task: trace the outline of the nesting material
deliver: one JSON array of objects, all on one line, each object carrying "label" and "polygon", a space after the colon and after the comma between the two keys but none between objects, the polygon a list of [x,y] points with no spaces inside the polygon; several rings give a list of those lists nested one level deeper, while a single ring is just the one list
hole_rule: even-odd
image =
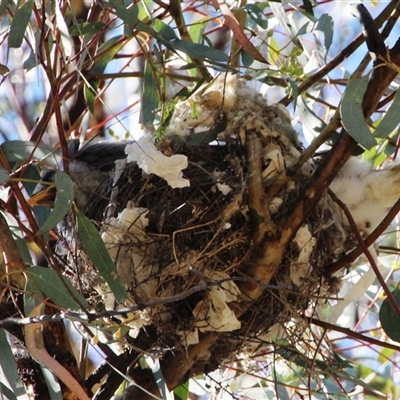
[{"label": "nesting material", "polygon": [[[283,106],[268,105],[265,98],[237,76],[223,75],[186,100],[177,104],[166,135],[156,148],[145,137],[127,149],[129,163],[118,180],[118,193],[112,197],[118,214],[102,226],[102,237],[129,292],[127,306],[187,293],[191,288],[203,285],[205,289],[192,292],[176,301],[163,304],[133,313],[135,337],[144,326],[145,331],[151,328],[157,332],[157,340],[150,335],[141,348],[147,351],[161,347],[188,346],[198,342],[204,332],[217,332],[221,335],[202,361],[214,365],[229,357],[255,338],[264,336],[275,324],[293,320],[321,295],[331,291],[330,277],[325,274],[324,267],[339,258],[345,251],[349,236],[341,220],[334,211],[328,194],[322,198],[312,215],[307,219],[285,251],[279,267],[260,297],[251,302],[242,289],[250,280],[247,274],[266,244],[255,235],[260,224],[267,219],[276,227],[283,221],[313,169],[312,165],[308,165],[269,197],[265,195],[278,176],[296,161],[302,150],[288,113]],[[254,204],[257,196],[265,201]]]}]

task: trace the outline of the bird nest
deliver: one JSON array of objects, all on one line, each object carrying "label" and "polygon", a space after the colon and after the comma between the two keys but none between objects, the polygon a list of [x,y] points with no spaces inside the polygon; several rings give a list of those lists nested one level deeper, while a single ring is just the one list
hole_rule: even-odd
[{"label": "bird nest", "polygon": [[[147,162],[136,155],[144,141],[136,143],[134,163],[119,165],[120,170],[107,194],[112,200],[114,215],[103,218],[105,207],[99,207],[97,216],[92,213],[92,217],[99,222],[100,233],[128,291],[126,302],[121,306],[107,303],[105,307],[140,306],[124,323],[127,328],[127,341],[147,352],[162,348],[186,347],[197,343],[204,332],[217,332],[219,337],[203,358],[209,371],[241,350],[253,348],[254,339],[269,332],[274,325],[285,323],[300,315],[319,299],[335,292],[334,278],[325,273],[325,266],[339,258],[348,246],[348,234],[334,208],[328,194],[323,196],[312,213],[299,229],[282,253],[278,268],[268,281],[260,281],[249,273],[260,255],[275,251],[267,248],[257,235],[261,220],[269,219],[271,226],[279,226],[290,214],[291,206],[312,173],[314,167],[309,163],[271,195],[264,196],[284,171],[298,159],[302,150],[286,110],[279,106],[267,104],[266,100],[245,82],[233,76],[216,81],[177,105],[169,126],[157,147],[159,154],[172,160],[174,156],[183,157],[188,161],[167,179],[161,171],[158,175],[145,168],[154,160],[154,156]],[[100,292],[105,299],[110,293],[86,260],[79,273],[82,287],[98,302]],[[136,340],[142,330],[156,333],[140,343]],[[248,288],[253,285],[261,287],[261,295],[250,297]],[[255,196],[264,199],[265,203],[253,205]]]}]

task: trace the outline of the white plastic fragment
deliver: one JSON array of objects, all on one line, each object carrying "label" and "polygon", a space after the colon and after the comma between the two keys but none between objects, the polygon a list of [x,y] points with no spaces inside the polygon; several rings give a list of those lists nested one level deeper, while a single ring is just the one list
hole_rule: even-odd
[{"label": "white plastic fragment", "polygon": [[188,160],[186,156],[180,154],[176,154],[169,157],[166,156],[156,148],[154,144],[149,141],[146,137],[141,137],[134,143],[127,145],[125,150],[128,162],[137,162],[138,166],[147,174],[154,174],[167,181],[172,188],[180,188],[190,186],[190,181],[183,178],[182,170],[188,167]]},{"label": "white plastic fragment", "polygon": [[290,269],[290,277],[292,281],[295,285],[300,286],[305,282],[307,278],[310,274],[312,268],[310,262],[310,257],[316,243],[316,239],[312,236],[307,226],[303,225],[298,231],[296,235],[294,240],[297,244],[300,250],[299,256],[296,262],[292,263]]}]

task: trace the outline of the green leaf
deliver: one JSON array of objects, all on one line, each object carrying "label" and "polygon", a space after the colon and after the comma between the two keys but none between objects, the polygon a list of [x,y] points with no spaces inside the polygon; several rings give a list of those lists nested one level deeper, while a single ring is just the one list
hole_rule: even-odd
[{"label": "green leaf", "polygon": [[99,74],[103,73],[109,62],[112,60],[123,44],[121,40],[122,36],[115,36],[107,41],[99,48],[98,53],[100,54],[104,54],[100,59],[96,59],[94,66],[90,69],[89,74]]},{"label": "green leaf", "polygon": [[201,43],[202,41],[204,30],[207,24],[210,20],[210,19],[211,18],[207,17],[198,20],[194,23],[188,27],[188,31],[191,38],[194,43]]},{"label": "green leaf", "polygon": [[127,294],[126,289],[119,275],[115,264],[112,260],[99,233],[96,228],[89,219],[77,210],[78,234],[84,248],[95,266],[107,283],[114,294],[118,302],[122,303],[125,299]]},{"label": "green leaf", "polygon": [[173,40],[178,39],[178,38],[175,32],[169,25],[165,24],[162,20],[158,19],[155,19],[153,24],[155,29],[161,36],[167,40]]},{"label": "green leaf", "polygon": [[328,51],[332,43],[333,39],[333,30],[334,24],[333,19],[330,15],[326,14],[322,14],[317,23],[316,24],[314,29],[317,30],[322,31],[324,35],[324,40],[326,51],[325,55]]},{"label": "green leaf", "polygon": [[94,115],[95,111],[95,102],[97,94],[97,90],[100,84],[100,80],[94,79],[93,79],[88,82],[88,84],[84,83],[84,98],[91,114]]},{"label": "green leaf", "polygon": [[224,63],[229,61],[228,55],[222,52],[211,47],[196,43],[191,43],[178,39],[170,42],[170,46],[174,49],[183,52],[192,58],[198,59],[207,60],[214,63],[217,62],[222,62]]},{"label": "green leaf", "polygon": [[114,8],[117,16],[125,23],[129,25],[132,28],[136,27],[136,26],[139,21],[138,17],[138,13],[139,11],[137,6],[132,7],[129,9],[126,8],[122,1],[123,0],[109,0],[109,2],[110,6]]},{"label": "green leaf", "polygon": [[244,8],[247,12],[250,18],[256,22],[262,29],[267,29],[268,27],[268,19],[265,15],[262,9],[260,9],[257,5],[253,4],[246,4]]},{"label": "green leaf", "polygon": [[84,37],[87,36],[91,36],[100,31],[106,26],[104,23],[98,22],[86,23],[88,22],[82,22],[84,23],[80,23],[70,26],[69,31],[70,35],[75,37],[76,36],[80,36]]},{"label": "green leaf", "polygon": [[302,123],[308,130],[312,132],[316,132],[320,133],[326,126],[325,122],[320,119],[308,106],[306,102],[302,96],[299,96],[297,103],[297,111],[299,119]]},{"label": "green leaf", "polygon": [[8,182],[9,178],[9,174],[7,170],[1,167],[0,168],[0,185],[4,184],[4,183]]},{"label": "green leaf", "polygon": [[50,215],[43,225],[42,225],[36,235],[42,235],[46,234],[58,224],[64,218],[71,208],[72,202],[75,196],[74,183],[67,173],[57,170],[55,174],[55,179],[56,197],[52,211]]},{"label": "green leaf", "polygon": [[19,140],[13,141],[7,141],[1,144],[2,149],[7,160],[11,164],[18,162],[25,161],[32,158],[37,159],[42,159],[49,156],[52,152],[52,149],[46,146],[42,145],[38,145],[34,142],[25,141]]},{"label": "green leaf", "polygon": [[313,9],[312,4],[310,0],[303,0],[303,3],[305,11],[311,15],[315,15],[313,13]]},{"label": "green leaf", "polygon": [[155,111],[159,104],[160,99],[159,96],[159,92],[157,82],[153,68],[152,63],[148,60],[146,60],[145,68],[144,72],[143,89],[141,107],[141,121],[144,127],[152,126],[155,116]]},{"label": "green leaf", "polygon": [[36,286],[57,305],[65,309],[78,310],[88,305],[86,300],[82,295],[71,283],[66,277],[61,276],[55,271],[49,268],[34,266],[26,269],[25,271]]},{"label": "green leaf", "polygon": [[174,392],[174,396],[175,400],[187,400],[189,397],[189,383],[187,380],[186,382],[182,384],[175,388]]},{"label": "green leaf", "polygon": [[[400,343],[400,317],[395,310],[387,297],[383,302],[380,309],[379,314],[379,318],[383,329],[388,336],[393,340]],[[392,293],[397,303],[400,307],[400,286],[399,285]]]},{"label": "green leaf", "polygon": [[[59,44],[61,42],[64,53],[63,55],[64,59],[69,59],[72,53],[72,41],[68,29],[67,25],[60,9],[59,2],[55,2],[55,11],[59,37]],[[60,49],[60,46],[57,47]]]},{"label": "green leaf", "polygon": [[365,121],[361,105],[362,105],[363,98],[368,82],[368,76],[365,76],[352,81],[348,84],[343,97],[340,107],[340,112],[344,128],[347,130],[348,134],[354,138],[360,145],[367,149],[369,149],[376,145],[376,141],[369,129]]},{"label": "green leaf", "polygon": [[29,0],[19,8],[15,12],[13,20],[11,24],[10,31],[8,39],[8,48],[19,48],[21,45],[31,16],[33,4],[33,0]]},{"label": "green leaf", "polygon": [[11,0],[2,0],[0,3],[0,16],[2,16],[5,12],[9,4],[11,4]]},{"label": "green leaf", "polygon": [[387,138],[398,125],[400,121],[400,92],[398,89],[390,107],[387,111],[384,117],[376,128],[374,133],[375,137],[382,138]]},{"label": "green leaf", "polygon": [[18,373],[17,367],[16,360],[8,342],[6,334],[4,329],[0,329],[0,355],[1,353],[0,362],[1,368],[4,375],[7,380],[10,387],[14,396],[13,399],[26,394],[23,384]]}]

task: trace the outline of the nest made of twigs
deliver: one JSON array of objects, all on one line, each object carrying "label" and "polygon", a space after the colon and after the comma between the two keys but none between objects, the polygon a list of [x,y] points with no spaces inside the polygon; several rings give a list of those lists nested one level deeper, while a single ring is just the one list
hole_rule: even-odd
[{"label": "nest made of twigs", "polygon": [[[262,159],[257,161],[262,168],[259,179],[265,189],[301,154],[301,147],[287,113],[280,106],[269,106],[264,98],[237,78],[221,79],[177,106],[167,134],[158,147],[165,155],[182,154],[188,158],[188,167],[183,171],[184,177],[190,181],[190,186],[172,189],[166,181],[153,174],[147,175],[135,164],[126,166],[117,184],[118,192],[112,203],[117,204],[115,217],[102,222],[101,230],[103,237],[129,292],[126,305],[143,304],[157,298],[168,298],[187,291],[196,286],[206,284],[206,290],[197,291],[177,301],[138,311],[130,324],[132,337],[136,337],[143,327],[157,330],[157,339],[149,342],[144,350],[161,347],[187,346],[196,343],[200,332],[213,332],[225,333],[205,357],[210,366],[216,365],[248,345],[259,335],[264,335],[277,323],[283,324],[300,314],[319,298],[333,294],[332,277],[325,275],[324,266],[338,259],[345,251],[348,235],[334,211],[328,194],[321,199],[313,213],[298,231],[294,239],[286,249],[278,269],[258,299],[251,301],[241,289],[242,282],[252,279],[246,274],[261,246],[253,237],[258,224],[251,206],[250,180],[254,179],[253,160],[249,151],[249,136],[256,137],[261,145]],[[298,176],[287,183],[264,207],[274,224],[279,226],[314,168],[310,162]],[[210,145],[207,139],[209,133],[218,121],[218,139]],[[191,135],[204,135],[205,141],[190,142]],[[100,222],[105,209],[100,209],[98,213]],[[193,104],[198,116],[193,117]]]}]

